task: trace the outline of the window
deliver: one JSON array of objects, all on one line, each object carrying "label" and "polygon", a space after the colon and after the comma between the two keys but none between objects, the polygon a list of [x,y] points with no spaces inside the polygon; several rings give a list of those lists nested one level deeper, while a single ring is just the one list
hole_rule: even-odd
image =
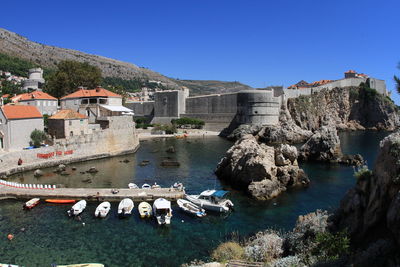
[{"label": "window", "polygon": [[91,98],[89,101],[90,104],[97,104],[97,99],[95,98]]},{"label": "window", "polygon": [[73,136],[73,131],[70,131],[70,136]]},{"label": "window", "polygon": [[88,104],[88,99],[82,99],[81,102],[82,106],[84,104]]},{"label": "window", "polygon": [[99,103],[102,104],[107,104],[107,100],[105,99],[99,99]]},{"label": "window", "polygon": [[81,135],[84,135],[84,131],[81,131]]},{"label": "window", "polygon": [[80,123],[81,124],[83,124],[83,120],[81,118]]},{"label": "window", "polygon": [[69,120],[69,126],[72,126],[72,120]]}]

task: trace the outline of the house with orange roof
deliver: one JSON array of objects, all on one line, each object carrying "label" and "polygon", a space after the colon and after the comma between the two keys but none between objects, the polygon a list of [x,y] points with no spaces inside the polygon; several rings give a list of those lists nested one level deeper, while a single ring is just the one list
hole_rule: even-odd
[{"label": "house with orange roof", "polygon": [[30,136],[33,130],[37,129],[43,131],[44,127],[43,117],[42,115],[36,106],[24,105],[6,105],[1,107],[0,118],[0,150],[6,151],[10,151],[21,150],[24,148],[29,146],[31,141]]},{"label": "house with orange roof", "polygon": [[20,94],[15,96],[11,98],[11,102],[15,103],[19,103],[22,105],[36,106],[42,115],[46,114],[48,115],[52,115],[57,112],[58,106],[58,100],[54,97],[44,92],[40,91],[32,91],[34,92]]},{"label": "house with orange roof", "polygon": [[58,139],[63,138],[67,138],[70,136],[76,136],[89,134],[93,131],[89,128],[88,117],[73,110],[67,109],[65,110],[61,110],[52,116],[48,118],[48,133],[54,138]]},{"label": "house with orange roof", "polygon": [[100,87],[93,89],[86,89],[80,88],[75,92],[66,96],[62,97],[60,100],[61,105],[61,109],[69,109],[74,110],[88,117],[90,123],[95,122],[97,118],[102,117],[110,116],[133,115],[133,111],[127,108],[122,105],[122,96],[120,95]]}]

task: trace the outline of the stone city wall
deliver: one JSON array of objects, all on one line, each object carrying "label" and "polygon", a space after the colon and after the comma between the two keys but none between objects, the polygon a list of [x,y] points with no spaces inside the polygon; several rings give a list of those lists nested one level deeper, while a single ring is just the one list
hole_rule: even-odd
[{"label": "stone city wall", "polygon": [[[63,163],[68,163],[107,157],[135,152],[139,145],[139,140],[133,123],[126,123],[123,118],[113,118],[110,124],[114,128],[110,128],[100,131],[96,131],[90,134],[75,136],[71,136],[64,139],[54,139],[54,146],[43,147],[30,150],[23,150],[1,154],[0,157],[0,174],[8,174],[45,167],[54,166]],[[19,157],[24,162],[20,167],[17,164]]]}]

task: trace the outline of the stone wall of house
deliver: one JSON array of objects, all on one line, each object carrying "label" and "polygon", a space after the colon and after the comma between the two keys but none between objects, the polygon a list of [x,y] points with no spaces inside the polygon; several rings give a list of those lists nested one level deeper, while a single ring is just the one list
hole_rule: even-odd
[{"label": "stone wall of house", "polygon": [[42,115],[46,114],[50,116],[56,113],[57,111],[58,105],[58,101],[56,100],[45,100],[31,99],[33,100],[22,101],[18,102],[21,104],[24,105],[36,106]]},{"label": "stone wall of house", "polygon": [[3,150],[7,151],[20,150],[30,145],[30,140],[31,140],[30,136],[33,130],[37,129],[43,131],[44,127],[43,118],[26,119],[22,119],[10,120],[8,122],[0,111],[0,117],[2,122],[0,125],[0,130],[3,136]]}]

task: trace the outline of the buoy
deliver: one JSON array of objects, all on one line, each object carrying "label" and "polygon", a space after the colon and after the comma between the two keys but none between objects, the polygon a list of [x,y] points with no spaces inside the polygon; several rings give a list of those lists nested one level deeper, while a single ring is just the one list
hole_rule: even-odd
[{"label": "buoy", "polygon": [[82,225],[85,226],[85,223],[83,221]]},{"label": "buoy", "polygon": [[180,221],[183,223],[184,221],[185,220]]},{"label": "buoy", "polygon": [[7,237],[8,239],[9,240],[11,241],[14,237],[14,235],[10,234],[9,233]]}]

